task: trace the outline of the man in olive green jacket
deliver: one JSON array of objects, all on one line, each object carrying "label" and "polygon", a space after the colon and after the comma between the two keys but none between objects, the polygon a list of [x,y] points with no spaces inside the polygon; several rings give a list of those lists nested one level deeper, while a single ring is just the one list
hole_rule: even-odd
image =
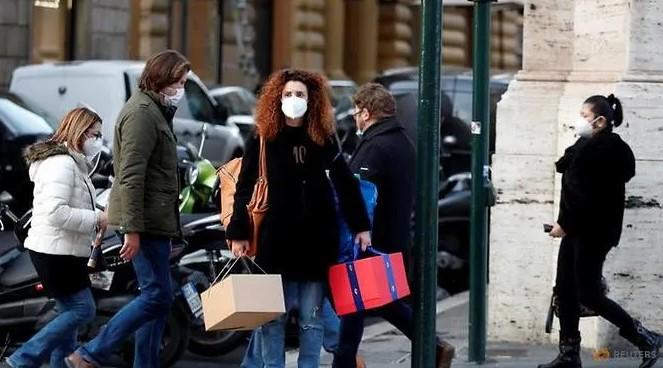
[{"label": "man in olive green jacket", "polygon": [[171,247],[171,239],[179,234],[178,190],[176,140],[173,131],[172,122],[177,104],[184,94],[184,86],[190,67],[189,63],[179,52],[168,50],[151,57],[147,62],[139,83],[140,90],[129,99],[120,113],[116,124],[113,147],[115,176],[108,207],[110,225],[117,227],[124,236],[124,244],[120,252],[122,258],[132,261],[139,285],[140,295],[119,311],[97,337],[64,360],[69,368],[79,367],[86,368],[102,366],[118,345],[134,334],[136,342],[133,368],[160,368],[159,354],[162,335],[173,297],[170,276],[169,258]]}]

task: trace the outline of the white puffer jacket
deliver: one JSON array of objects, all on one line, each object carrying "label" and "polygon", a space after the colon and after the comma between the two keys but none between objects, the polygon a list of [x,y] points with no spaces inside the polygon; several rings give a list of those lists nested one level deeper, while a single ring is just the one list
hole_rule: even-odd
[{"label": "white puffer jacket", "polygon": [[97,221],[94,204],[94,188],[88,177],[87,161],[82,154],[69,150],[64,145],[45,142],[31,146],[26,153],[26,158],[30,165],[29,171],[30,179],[35,183],[32,222],[24,247],[40,253],[84,257],[89,257]]}]

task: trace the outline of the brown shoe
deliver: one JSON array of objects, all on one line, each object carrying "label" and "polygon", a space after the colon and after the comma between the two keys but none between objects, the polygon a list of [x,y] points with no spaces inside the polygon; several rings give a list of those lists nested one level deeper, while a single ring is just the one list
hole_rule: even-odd
[{"label": "brown shoe", "polygon": [[81,355],[76,352],[74,352],[68,357],[64,359],[64,362],[67,368],[95,368],[94,364],[89,362],[82,357]]},{"label": "brown shoe", "polygon": [[437,345],[437,356],[436,361],[437,363],[436,368],[451,368],[451,363],[455,355],[455,347],[447,342],[439,338]]},{"label": "brown shoe", "polygon": [[356,358],[356,368],[366,368],[366,366],[367,366],[364,358],[359,355],[357,355]]}]

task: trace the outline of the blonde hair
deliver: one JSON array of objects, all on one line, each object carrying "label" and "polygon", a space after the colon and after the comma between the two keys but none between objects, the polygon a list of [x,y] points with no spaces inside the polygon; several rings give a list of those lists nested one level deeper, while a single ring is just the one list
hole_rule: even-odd
[{"label": "blonde hair", "polygon": [[69,147],[78,150],[81,148],[85,139],[85,132],[89,129],[96,123],[102,123],[102,121],[98,114],[88,108],[82,107],[80,108],[76,108],[68,112],[61,120],[59,126],[50,141],[58,143],[67,143]]}]

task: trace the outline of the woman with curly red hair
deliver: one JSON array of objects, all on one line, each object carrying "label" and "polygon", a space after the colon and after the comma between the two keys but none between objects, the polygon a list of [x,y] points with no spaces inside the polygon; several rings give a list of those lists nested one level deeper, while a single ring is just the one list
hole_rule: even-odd
[{"label": "woman with curly red hair", "polygon": [[[256,263],[270,273],[282,274],[287,311],[297,309],[300,331],[299,368],[318,367],[324,332],[321,317],[321,312],[328,269],[337,259],[339,236],[332,185],[338,194],[341,208],[358,242],[364,249],[370,245],[370,225],[357,180],[350,171],[333,137],[335,127],[325,78],[318,74],[305,71],[288,69],[273,73],[263,87],[256,108],[257,135],[248,141],[235,196],[234,211],[226,232],[234,254],[238,256],[248,253],[250,228],[247,207],[253,193],[253,188],[258,176],[260,141],[264,139],[269,192],[268,203],[269,209],[261,225],[257,242]],[[285,366],[285,330],[286,316],[260,327],[262,359],[265,367],[278,368]]]}]

